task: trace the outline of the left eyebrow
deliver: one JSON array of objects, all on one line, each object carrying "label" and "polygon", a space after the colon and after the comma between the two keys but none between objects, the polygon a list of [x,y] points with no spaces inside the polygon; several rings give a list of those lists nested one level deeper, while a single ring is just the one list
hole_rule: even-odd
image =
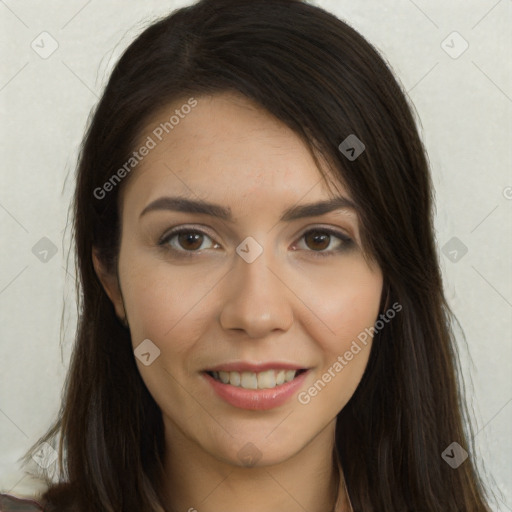
[{"label": "left eyebrow", "polygon": [[[204,214],[222,219],[228,221],[233,221],[231,209],[217,204],[211,203],[201,200],[194,200],[183,197],[162,197],[152,202],[144,208],[140,215],[140,217],[151,211],[164,210],[178,211],[180,212]],[[350,209],[357,212],[357,208],[354,202],[345,197],[340,196],[331,199],[314,203],[299,205],[295,205],[287,209],[280,218],[280,222],[289,222],[298,219],[323,215],[336,210],[346,209]]]},{"label": "left eyebrow", "polygon": [[336,210],[346,209],[350,209],[357,213],[357,208],[354,202],[345,197],[340,196],[331,199],[319,202],[301,205],[296,205],[286,210],[279,221],[290,221],[308,217],[320,216]]}]

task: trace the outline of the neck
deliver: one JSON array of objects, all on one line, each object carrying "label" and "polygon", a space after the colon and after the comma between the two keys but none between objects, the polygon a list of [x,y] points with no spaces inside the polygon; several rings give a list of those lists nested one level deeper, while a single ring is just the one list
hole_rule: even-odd
[{"label": "neck", "polygon": [[305,447],[288,459],[272,465],[248,467],[243,467],[220,460],[204,450],[196,443],[187,438],[164,418],[166,435],[165,478],[162,488],[167,510],[179,512],[221,512],[240,510],[247,512],[259,512],[267,510],[285,510],[289,512],[324,512],[333,510],[339,483],[339,476],[332,461],[335,422],[329,425]]}]

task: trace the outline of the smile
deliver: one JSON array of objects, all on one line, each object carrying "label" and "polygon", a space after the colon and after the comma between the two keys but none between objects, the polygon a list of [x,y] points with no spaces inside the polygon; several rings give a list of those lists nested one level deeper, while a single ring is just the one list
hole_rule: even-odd
[{"label": "smile", "polygon": [[245,371],[241,372],[235,371],[212,371],[207,373],[217,381],[233,386],[249,390],[264,389],[272,389],[285,383],[291,382],[297,376],[307,370],[298,370],[269,369],[258,373],[250,371]]},{"label": "smile", "polygon": [[203,371],[202,374],[214,393],[224,401],[234,407],[249,410],[269,410],[280,406],[284,404],[303,387],[306,376],[310,373],[310,369],[269,367],[269,365],[263,368],[252,368],[258,371],[250,371],[247,367],[236,369],[228,368]]}]

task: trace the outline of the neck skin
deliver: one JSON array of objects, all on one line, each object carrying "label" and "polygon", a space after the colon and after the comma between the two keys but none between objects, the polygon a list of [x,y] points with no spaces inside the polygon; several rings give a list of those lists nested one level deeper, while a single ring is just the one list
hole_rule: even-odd
[{"label": "neck skin", "polygon": [[[332,458],[334,446],[335,419],[330,423],[321,433],[299,452],[284,462],[270,466],[248,468],[231,465],[215,458],[189,439],[164,417],[166,437],[166,453],[164,465],[165,475],[162,487],[166,508],[170,512],[227,512],[243,510],[245,512],[260,512],[264,510],[285,510],[289,512],[324,512],[333,510],[338,490],[339,476],[333,467]],[[340,492],[345,491],[342,485]]]}]

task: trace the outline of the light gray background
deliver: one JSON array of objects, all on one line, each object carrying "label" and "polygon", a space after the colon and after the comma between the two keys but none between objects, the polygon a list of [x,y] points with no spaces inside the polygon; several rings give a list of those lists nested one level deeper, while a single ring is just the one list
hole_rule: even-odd
[{"label": "light gray background", "polygon": [[[0,226],[1,230],[0,299],[0,490],[22,495],[36,488],[36,483],[22,473],[17,461],[27,447],[39,438],[57,412],[75,327],[73,263],[65,271],[69,240],[67,211],[74,184],[74,165],[87,118],[119,54],[149,21],[189,2],[181,1],[30,1],[0,0],[2,63],[0,74],[1,146]],[[512,422],[511,333],[512,321],[512,160],[511,143],[512,95],[512,2],[508,0],[463,1],[389,0],[320,0],[315,2],[347,21],[375,45],[391,65],[418,112],[436,186],[437,204],[436,230],[440,249],[454,236],[468,248],[468,254],[440,253],[447,296],[466,333],[469,350],[465,349],[460,335],[467,390],[475,412],[477,453],[469,454],[485,467],[492,490],[498,494],[493,510],[512,511],[512,449],[510,426]],[[44,263],[31,250],[42,237],[48,237],[59,251]],[[55,53],[43,59],[30,45],[42,53],[51,50],[51,38],[39,35],[46,30],[59,45]],[[459,56],[466,40],[469,48]]]}]

